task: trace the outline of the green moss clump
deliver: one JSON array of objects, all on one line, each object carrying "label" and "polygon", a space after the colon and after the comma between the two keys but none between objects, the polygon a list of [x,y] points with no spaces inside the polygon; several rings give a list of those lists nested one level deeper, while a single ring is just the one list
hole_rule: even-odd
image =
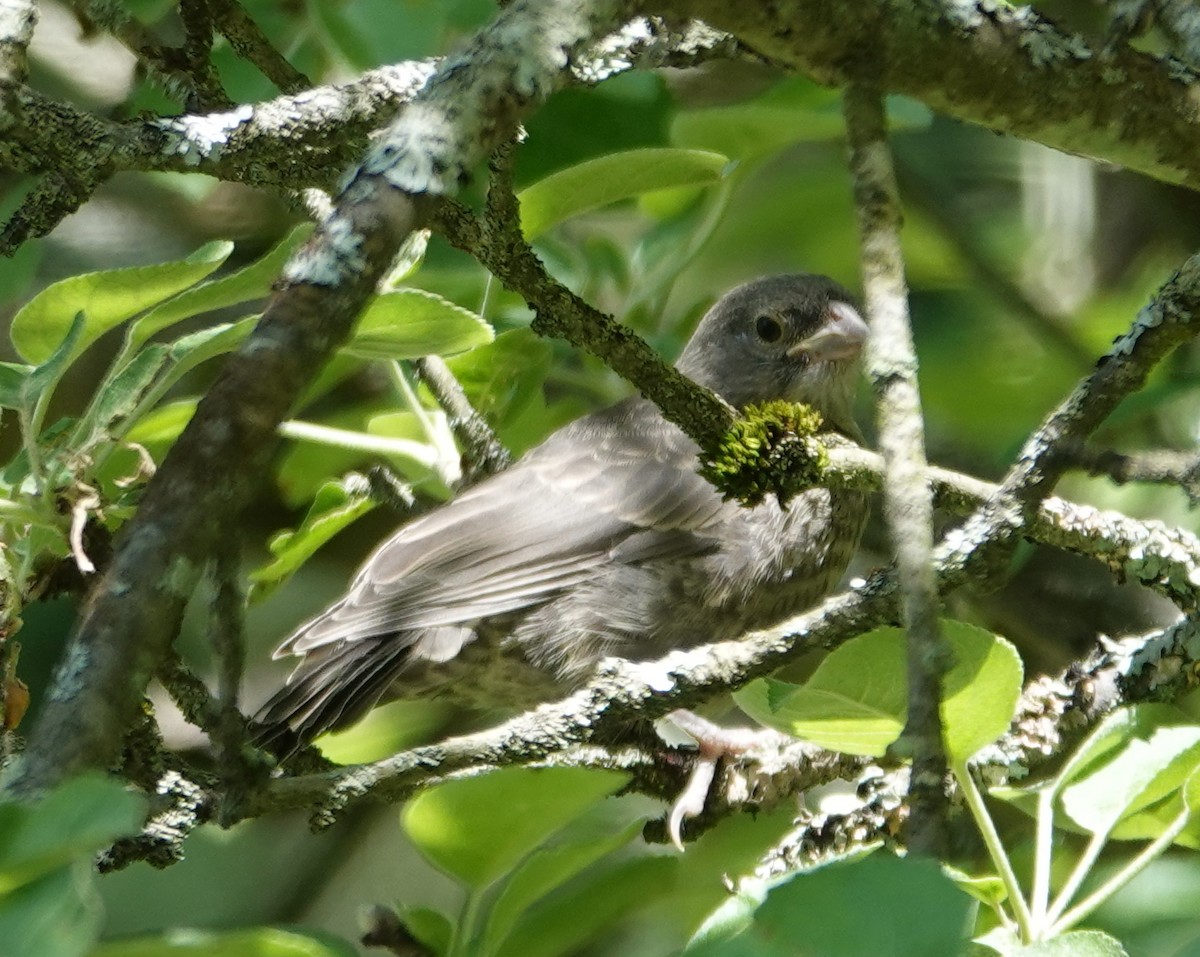
[{"label": "green moss clump", "polygon": [[720,491],[726,499],[735,499],[748,508],[760,504],[769,493],[774,493],[782,505],[799,492],[820,484],[828,459],[825,449],[814,437],[822,425],[822,416],[810,406],[779,400],[747,406],[742,415],[721,440],[717,449],[703,452],[700,474]]}]

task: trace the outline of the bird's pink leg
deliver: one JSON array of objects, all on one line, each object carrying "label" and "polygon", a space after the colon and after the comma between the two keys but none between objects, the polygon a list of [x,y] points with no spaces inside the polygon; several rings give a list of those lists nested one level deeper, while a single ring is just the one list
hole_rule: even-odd
[{"label": "bird's pink leg", "polygon": [[764,728],[724,727],[687,710],[680,709],[670,713],[667,717],[671,724],[696,741],[699,753],[686,784],[671,806],[667,819],[667,831],[672,842],[680,851],[684,850],[681,833],[683,822],[701,814],[716,772],[717,764],[722,757],[741,755],[758,747],[785,739],[779,732]]}]

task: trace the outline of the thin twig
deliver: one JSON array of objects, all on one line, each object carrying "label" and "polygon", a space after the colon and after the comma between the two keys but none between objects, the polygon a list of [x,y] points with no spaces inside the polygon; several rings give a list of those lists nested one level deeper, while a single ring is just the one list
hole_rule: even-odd
[{"label": "thin twig", "polygon": [[1200,453],[1194,450],[1162,449],[1123,453],[1110,449],[1099,449],[1082,445],[1074,445],[1063,449],[1062,453],[1074,466],[1084,469],[1092,476],[1105,475],[1118,484],[1141,483],[1176,486],[1182,489],[1193,506],[1200,503]]},{"label": "thin twig", "polygon": [[449,425],[463,446],[462,463],[463,481],[469,483],[504,469],[510,464],[511,455],[499,441],[486,421],[471,404],[460,384],[444,360],[437,356],[427,356],[413,362],[417,373],[446,413]]},{"label": "thin twig", "polygon": [[269,39],[237,0],[208,0],[213,23],[240,57],[251,63],[283,93],[294,94],[309,89],[312,85],[311,81],[291,64],[272,44]]},{"label": "thin twig", "polygon": [[852,83],[843,94],[855,202],[861,237],[861,265],[871,336],[867,346],[867,369],[875,391],[879,440],[884,462],[883,506],[892,548],[896,555],[904,623],[907,631],[908,715],[901,746],[912,755],[908,844],[914,851],[937,857],[946,845],[947,773],[940,718],[941,685],[950,657],[938,623],[939,602],[933,564],[932,503],[928,482],[916,358],[909,316],[899,230],[902,217],[887,136],[883,97],[877,88]]}]

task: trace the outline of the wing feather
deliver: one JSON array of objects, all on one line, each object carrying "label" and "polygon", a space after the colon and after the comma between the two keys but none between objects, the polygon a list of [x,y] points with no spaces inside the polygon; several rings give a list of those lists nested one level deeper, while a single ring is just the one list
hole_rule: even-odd
[{"label": "wing feather", "polygon": [[441,508],[410,523],[381,545],[360,570],[346,596],[283,642],[275,656],[308,653],[332,644],[468,623],[534,606],[588,579],[598,567],[614,560],[632,562],[675,555],[701,554],[711,550],[725,503],[695,471],[696,446],[678,429],[663,420],[651,404],[635,398],[562,429],[509,470],[483,482]]}]

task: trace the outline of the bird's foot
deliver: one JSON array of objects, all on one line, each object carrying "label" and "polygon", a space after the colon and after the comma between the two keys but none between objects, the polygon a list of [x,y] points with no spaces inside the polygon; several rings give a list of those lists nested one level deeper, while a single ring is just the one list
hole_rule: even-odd
[{"label": "bird's foot", "polygon": [[726,728],[686,710],[676,710],[668,715],[666,720],[672,728],[682,732],[695,742],[699,753],[684,787],[673,803],[667,816],[667,832],[671,842],[683,852],[682,827],[687,820],[699,816],[703,809],[716,774],[719,761],[722,757],[740,756],[757,747],[776,742],[782,737],[778,732],[759,728]]}]

